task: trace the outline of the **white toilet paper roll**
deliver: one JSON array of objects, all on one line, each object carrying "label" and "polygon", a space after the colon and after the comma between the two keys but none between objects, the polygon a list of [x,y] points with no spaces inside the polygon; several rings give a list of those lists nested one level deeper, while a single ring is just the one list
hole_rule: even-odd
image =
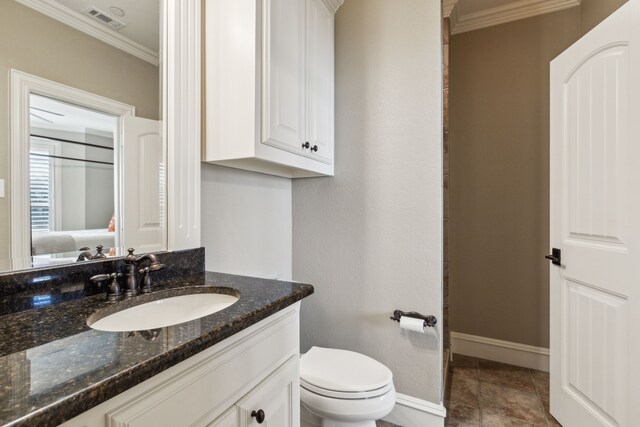
[{"label": "white toilet paper roll", "polygon": [[400,328],[421,333],[424,333],[425,330],[424,325],[424,320],[405,316],[400,317]]}]

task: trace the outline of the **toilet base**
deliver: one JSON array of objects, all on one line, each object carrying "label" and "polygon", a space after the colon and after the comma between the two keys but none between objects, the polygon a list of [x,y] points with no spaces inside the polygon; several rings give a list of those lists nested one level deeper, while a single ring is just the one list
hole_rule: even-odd
[{"label": "toilet base", "polygon": [[322,419],[309,411],[301,401],[300,403],[300,410],[301,420],[300,427],[322,427]]},{"label": "toilet base", "polygon": [[395,388],[393,387],[383,395],[373,398],[361,400],[338,399],[328,398],[309,391],[302,387],[300,388],[301,394],[301,427],[376,427],[375,420],[383,418],[391,412],[395,404]]},{"label": "toilet base", "polygon": [[300,407],[301,421],[300,427],[376,427],[375,421],[364,421],[348,422],[325,419],[324,420],[312,413],[301,403]]},{"label": "toilet base", "polygon": [[349,422],[345,422],[329,420],[323,420],[322,427],[376,427],[375,421],[371,421]]}]

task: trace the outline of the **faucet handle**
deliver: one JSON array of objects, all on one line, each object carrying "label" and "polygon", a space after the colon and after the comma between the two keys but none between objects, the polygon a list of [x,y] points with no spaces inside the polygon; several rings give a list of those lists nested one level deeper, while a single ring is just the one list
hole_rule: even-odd
[{"label": "faucet handle", "polygon": [[150,293],[152,290],[152,280],[150,276],[150,271],[157,271],[162,269],[166,266],[157,262],[145,267],[140,269],[138,273],[143,274],[141,290],[142,293]]},{"label": "faucet handle", "polygon": [[142,285],[140,289],[142,293],[150,293],[152,290],[152,281],[150,275],[151,268],[148,266],[139,270],[139,274],[143,274]]},{"label": "faucet handle", "polygon": [[112,301],[119,299],[122,293],[121,292],[120,286],[117,280],[118,278],[123,276],[122,273],[113,273],[109,274],[99,274],[91,277],[90,280],[94,282],[102,282],[111,279],[111,283],[109,285],[107,289],[107,298]]},{"label": "faucet handle", "polygon": [[128,255],[125,256],[123,260],[126,264],[134,264],[137,262],[136,255],[134,255],[135,248],[129,248],[128,251]]},{"label": "faucet handle", "polygon": [[106,256],[103,252],[103,245],[97,245],[96,248],[96,253],[93,257],[93,259],[101,259],[106,258]]},{"label": "faucet handle", "polygon": [[96,283],[98,283],[107,280],[111,278],[111,274],[99,274],[91,277],[90,280]]},{"label": "faucet handle", "polygon": [[150,271],[156,271],[164,269],[166,267],[165,264],[159,263],[152,263],[149,267]]}]

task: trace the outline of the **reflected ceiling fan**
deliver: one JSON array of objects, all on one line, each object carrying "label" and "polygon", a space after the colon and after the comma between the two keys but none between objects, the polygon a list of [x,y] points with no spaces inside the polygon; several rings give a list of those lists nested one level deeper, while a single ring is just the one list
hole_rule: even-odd
[{"label": "reflected ceiling fan", "polygon": [[41,112],[50,114],[56,116],[63,117],[66,115],[59,113],[57,113],[52,111],[39,108],[31,106],[29,110],[32,110],[30,113],[31,116],[52,124],[54,123],[53,121],[43,117],[42,116],[35,113],[33,111],[34,110]]}]

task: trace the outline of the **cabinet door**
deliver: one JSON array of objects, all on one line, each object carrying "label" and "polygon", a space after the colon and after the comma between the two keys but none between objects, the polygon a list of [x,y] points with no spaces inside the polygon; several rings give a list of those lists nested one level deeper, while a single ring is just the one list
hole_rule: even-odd
[{"label": "cabinet door", "polygon": [[304,50],[305,46],[304,17],[305,2],[298,0],[263,0],[263,31],[262,126],[262,142],[297,154],[302,154],[305,135],[305,65]]},{"label": "cabinet door", "polygon": [[211,423],[205,427],[237,427],[237,410],[235,406],[228,410]]},{"label": "cabinet door", "polygon": [[[239,415],[239,427],[262,427],[266,426],[277,427],[299,427],[300,422],[299,401],[299,360],[297,355],[291,358],[273,373],[237,404]],[[264,411],[264,420],[260,424],[256,416],[252,416],[252,413],[256,414],[260,411]]]},{"label": "cabinet door", "polygon": [[307,156],[331,164],[333,157],[334,123],[334,16],[324,4],[322,0],[306,0],[306,14],[307,36],[306,46],[307,112],[307,134],[310,145],[315,149],[306,151]]}]

